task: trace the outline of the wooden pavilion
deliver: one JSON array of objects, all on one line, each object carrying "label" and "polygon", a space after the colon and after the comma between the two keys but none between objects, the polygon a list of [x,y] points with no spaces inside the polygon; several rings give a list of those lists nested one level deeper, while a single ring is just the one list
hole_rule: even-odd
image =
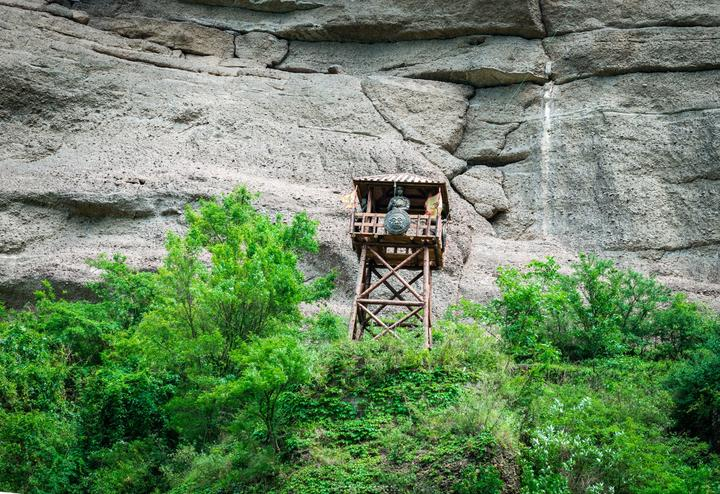
[{"label": "wooden pavilion", "polygon": [[[360,265],[349,326],[349,337],[353,340],[361,340],[367,332],[377,329],[374,339],[388,334],[398,337],[396,329],[400,327],[416,327],[422,323],[426,348],[432,348],[431,315],[432,271],[443,266],[446,221],[449,213],[448,194],[445,182],[409,174],[391,174],[355,178],[350,229],[353,248],[359,257]],[[381,313],[388,308],[395,309],[391,322],[381,317]]]}]

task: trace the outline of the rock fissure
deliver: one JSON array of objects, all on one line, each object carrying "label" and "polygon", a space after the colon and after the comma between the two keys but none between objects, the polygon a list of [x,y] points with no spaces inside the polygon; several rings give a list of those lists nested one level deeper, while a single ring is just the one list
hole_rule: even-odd
[{"label": "rock fissure", "polygon": [[666,28],[709,28],[720,27],[720,22],[710,23],[685,23],[680,22],[676,23],[658,23],[635,25],[611,24],[585,29],[561,30],[555,31],[555,36],[559,37],[568,35],[586,33],[591,33],[604,30],[629,31],[640,29],[648,29],[655,28],[659,29]]},{"label": "rock fissure", "polygon": [[319,130],[325,132],[332,132],[339,133],[356,135],[366,137],[370,137],[378,139],[382,139],[382,137],[368,132],[348,130],[333,128],[312,126],[299,124],[298,128],[306,129]]},{"label": "rock fissure", "polygon": [[142,52],[94,44],[91,48],[95,52],[124,60],[130,62],[135,62],[147,64],[162,68],[181,70],[189,72],[200,73],[216,76],[230,77],[247,76],[261,77],[280,80],[284,79],[268,69],[236,68],[232,68],[195,62],[180,58],[173,58],[152,53]]},{"label": "rock fissure", "polygon": [[407,139],[403,131],[394,124],[378,107],[372,98],[368,94],[363,82],[361,82],[360,87],[361,92],[370,103],[375,111],[383,120],[388,125],[398,133],[401,139],[406,140]]},{"label": "rock fissure", "polygon": [[[553,79],[553,82],[558,85],[561,85],[585,79],[593,78],[612,77],[621,75],[642,74],[669,73],[687,73],[711,71],[716,71],[720,69],[720,59],[718,62],[705,64],[691,68],[672,68],[665,66],[637,66],[630,70],[615,70],[605,69],[596,71],[591,74],[579,75],[572,77],[565,77],[558,79]],[[557,76],[554,73],[552,77]]]},{"label": "rock fissure", "polygon": [[474,98],[477,93],[477,88],[472,88],[472,94],[468,95],[466,107],[464,112],[462,116],[462,126],[459,140],[457,144],[451,151],[451,153],[455,153],[455,152],[464,139],[468,124],[468,113],[470,109],[470,105],[469,102]]},{"label": "rock fissure", "polygon": [[711,239],[709,240],[700,240],[687,243],[682,245],[670,246],[644,246],[624,245],[620,246],[614,245],[609,245],[604,248],[609,252],[643,252],[652,251],[664,254],[706,248],[704,247],[720,246],[720,239]]}]

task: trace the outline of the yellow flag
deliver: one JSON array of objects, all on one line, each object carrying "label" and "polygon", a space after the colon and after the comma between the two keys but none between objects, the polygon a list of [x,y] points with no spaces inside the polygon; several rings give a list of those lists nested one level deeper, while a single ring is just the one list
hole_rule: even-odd
[{"label": "yellow flag", "polygon": [[345,195],[341,196],[341,201],[345,206],[346,208],[351,209],[355,207],[357,200],[357,196],[356,191],[354,188],[351,192]]},{"label": "yellow flag", "polygon": [[428,198],[425,203],[426,213],[428,215],[436,215],[442,212],[442,196],[439,191],[437,194]]}]

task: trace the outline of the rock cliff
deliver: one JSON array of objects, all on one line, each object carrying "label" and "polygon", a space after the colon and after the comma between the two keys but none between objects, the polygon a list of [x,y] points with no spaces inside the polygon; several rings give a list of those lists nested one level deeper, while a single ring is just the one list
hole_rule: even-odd
[{"label": "rock cliff", "polygon": [[83,261],[102,252],[124,252],[135,267],[154,268],[162,256],[164,231],[181,229],[184,204],[243,185],[262,193],[261,206],[271,213],[306,211],[319,220],[323,253],[309,271],[338,266],[341,276],[334,306],[346,311],[357,265],[346,234],[347,213],[339,203],[353,176],[406,171],[449,180],[452,207],[447,268],[436,276],[438,310],[461,295],[482,299],[492,296],[495,267],[551,254],[566,262],[579,250],[591,250],[657,276],[667,284],[717,306],[720,282],[720,11],[715,0],[646,1],[516,0],[505,1],[382,0],[87,0],[47,3],[43,0],[0,0],[0,298],[20,305],[46,277],[71,293],[82,293],[84,283],[96,274]]}]

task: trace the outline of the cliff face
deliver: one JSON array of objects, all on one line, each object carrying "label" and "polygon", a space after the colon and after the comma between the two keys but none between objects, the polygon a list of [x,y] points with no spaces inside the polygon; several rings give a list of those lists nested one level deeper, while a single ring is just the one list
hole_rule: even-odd
[{"label": "cliff face", "polygon": [[495,267],[549,255],[568,261],[579,250],[591,250],[657,276],[666,283],[714,304],[720,292],[720,14],[716,0],[655,1],[513,0],[506,1],[332,0],[93,0],[47,4],[41,0],[0,0],[0,296],[11,303],[22,303],[45,277],[75,293],[95,274],[83,261],[102,252],[123,252],[135,266],[153,268],[160,261],[165,230],[182,228],[181,210],[186,203],[245,184],[262,193],[261,204],[267,211],[285,213],[305,210],[319,220],[323,254],[310,271],[338,266],[342,276],[335,302],[342,308],[353,286],[356,263],[346,234],[347,214],[338,200],[354,176],[402,171],[447,178],[452,187],[452,218],[447,268],[436,276],[438,308],[461,295],[482,299],[492,295]]}]

